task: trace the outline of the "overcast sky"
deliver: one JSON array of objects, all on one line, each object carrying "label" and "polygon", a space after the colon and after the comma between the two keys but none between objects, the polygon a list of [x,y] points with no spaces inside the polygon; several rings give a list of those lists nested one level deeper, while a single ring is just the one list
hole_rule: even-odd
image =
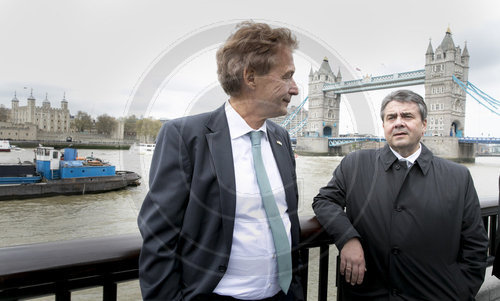
[{"label": "overcast sky", "polygon": [[[443,38],[448,25],[452,31],[455,44],[463,47],[466,40],[470,56],[469,81],[496,99],[500,98],[500,1],[401,1],[233,1],[88,1],[45,1],[1,0],[0,5],[0,35],[2,42],[0,49],[0,104],[9,107],[15,90],[21,105],[25,105],[31,88],[39,106],[47,93],[53,107],[58,107],[65,92],[72,115],[79,110],[86,111],[95,117],[104,113],[117,117],[123,116],[140,107],[144,115],[159,118],[175,118],[195,111],[199,108],[216,106],[226,99],[218,92],[214,55],[218,45],[223,39],[218,31],[240,20],[251,19],[289,27],[300,35],[308,38],[295,55],[297,71],[295,78],[301,89],[301,95],[295,99],[297,103],[307,95],[307,78],[310,68],[318,68],[324,56],[328,55],[334,72],[340,69],[345,79],[356,78],[369,74],[374,76],[423,69],[425,61],[425,53],[430,39],[435,50]],[[500,136],[500,117],[484,109],[468,95],[465,131],[467,136]],[[341,132],[356,131],[356,122],[348,115],[356,114],[355,104],[350,104],[350,108],[342,106]],[[391,91],[384,90],[359,94],[372,102],[373,114],[376,117],[381,98]],[[317,49],[326,49],[325,54],[319,54],[309,49],[311,44]],[[409,88],[423,94],[423,85]],[[347,95],[342,98],[345,103],[356,98]]]}]

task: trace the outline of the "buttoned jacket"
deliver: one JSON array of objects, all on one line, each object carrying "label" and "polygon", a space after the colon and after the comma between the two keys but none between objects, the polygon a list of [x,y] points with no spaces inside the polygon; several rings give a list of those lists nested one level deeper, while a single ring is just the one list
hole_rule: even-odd
[{"label": "buttoned jacket", "polygon": [[[194,300],[198,297],[212,292],[226,271],[232,243],[236,201],[235,174],[232,157],[231,141],[224,105],[217,110],[199,115],[186,117],[166,122],[159,133],[150,171],[149,191],[143,203],[138,219],[139,228],[144,241],[140,255],[139,276],[142,295],[145,300]],[[292,260],[294,268],[299,267],[298,248],[300,228],[297,214],[298,194],[296,182],[295,161],[288,132],[271,121],[267,121],[268,138],[283,182],[291,225],[292,249]],[[295,272],[289,291],[289,300],[302,300],[302,290],[298,276]]]},{"label": "buttoned jacket", "polygon": [[480,214],[480,204],[468,169],[464,166],[436,157],[423,144],[421,154],[410,169],[400,163],[387,145],[380,149],[358,151],[347,155],[336,169],[331,180],[314,199],[313,207],[319,221],[334,239],[339,251],[350,238],[359,237],[363,247],[367,270],[362,284],[353,286],[342,283],[341,292],[345,300],[473,300],[483,281],[485,269],[488,240]]}]

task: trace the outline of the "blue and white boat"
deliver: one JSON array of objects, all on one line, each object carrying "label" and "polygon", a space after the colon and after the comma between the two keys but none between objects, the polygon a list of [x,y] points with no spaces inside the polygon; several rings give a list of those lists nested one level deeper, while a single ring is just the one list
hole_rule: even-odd
[{"label": "blue and white boat", "polygon": [[68,148],[61,151],[50,147],[37,147],[35,151],[35,163],[27,162],[16,164],[0,164],[0,200],[40,197],[63,194],[76,194],[97,193],[121,189],[126,187],[139,185],[140,176],[134,172],[124,171],[116,171],[114,166],[94,157],[78,158],[76,149]]}]

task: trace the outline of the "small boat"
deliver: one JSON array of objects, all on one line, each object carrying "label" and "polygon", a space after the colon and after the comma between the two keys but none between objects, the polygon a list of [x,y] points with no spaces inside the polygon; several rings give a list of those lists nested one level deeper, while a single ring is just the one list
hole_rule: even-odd
[{"label": "small boat", "polygon": [[12,151],[24,151],[24,149],[19,147],[15,145],[10,145],[11,152]]},{"label": "small boat", "polygon": [[0,152],[9,152],[11,151],[11,147],[9,141],[7,140],[0,140]]},{"label": "small boat", "polygon": [[136,153],[143,154],[153,154],[154,150],[155,150],[156,144],[152,143],[138,143],[140,144],[135,144],[129,149],[132,151]]},{"label": "small boat", "polygon": [[140,176],[134,172],[126,171],[116,171],[114,166],[97,158],[87,157],[83,160],[77,160],[77,149],[67,148],[62,151],[49,147],[38,147],[35,151],[35,162],[26,162],[15,164],[0,164],[0,200],[31,198],[59,195],[98,193],[115,190],[122,189],[128,186],[135,186],[140,185]]}]

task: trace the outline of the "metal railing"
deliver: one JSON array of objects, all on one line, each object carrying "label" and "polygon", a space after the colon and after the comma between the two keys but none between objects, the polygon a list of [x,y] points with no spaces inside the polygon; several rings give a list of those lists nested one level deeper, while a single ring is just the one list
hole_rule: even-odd
[{"label": "metal railing", "polygon": [[[55,295],[56,301],[71,300],[71,291],[86,288],[99,286],[103,287],[103,300],[117,300],[117,283],[138,278],[138,258],[142,241],[139,234],[117,236],[15,246],[0,248],[0,300],[14,300],[51,295]],[[301,256],[305,267],[300,271],[305,294],[307,293],[308,277],[309,251],[312,248],[320,248],[319,265],[318,300],[327,300],[328,281],[329,247],[334,242],[323,231],[315,217],[309,216],[300,218],[301,230]],[[481,199],[483,221],[490,240],[488,255],[488,264],[492,264],[495,252],[498,215],[498,200],[494,198]]]}]

